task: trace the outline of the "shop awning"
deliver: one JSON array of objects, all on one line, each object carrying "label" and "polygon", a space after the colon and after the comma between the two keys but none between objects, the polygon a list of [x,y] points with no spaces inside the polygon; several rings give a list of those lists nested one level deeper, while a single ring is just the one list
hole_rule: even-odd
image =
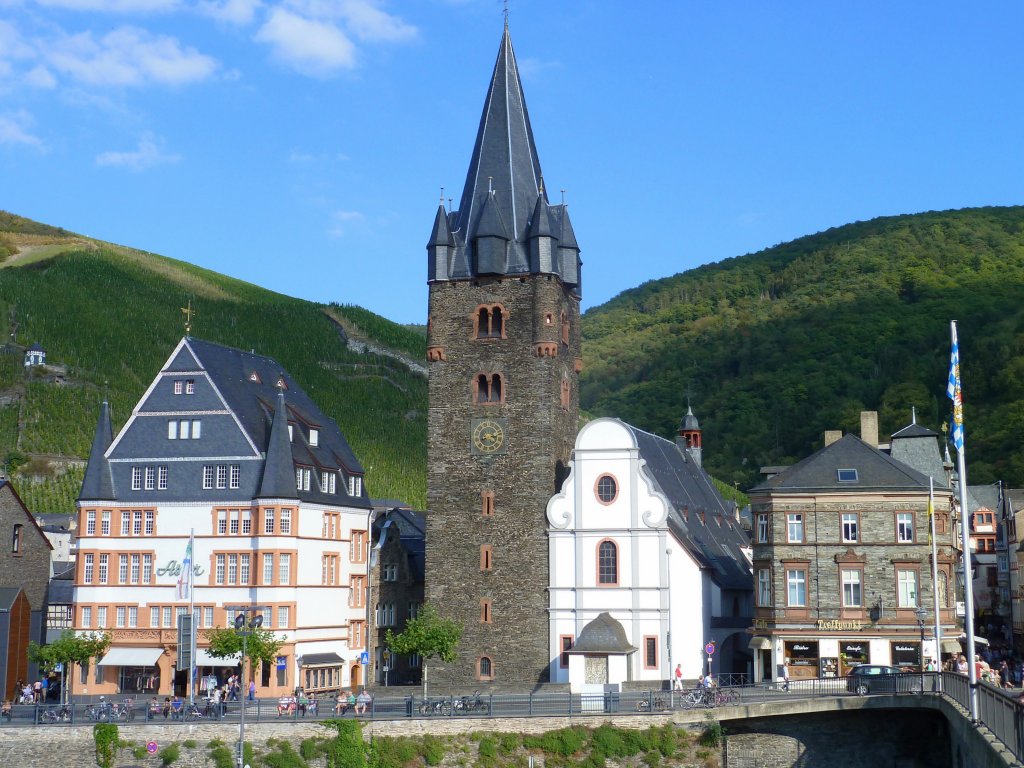
[{"label": "shop awning", "polygon": [[98,666],[124,666],[149,667],[154,665],[163,652],[163,648],[133,647],[121,647],[110,649],[104,657],[99,661]]},{"label": "shop awning", "polygon": [[219,658],[211,655],[207,649],[197,648],[195,667],[236,667],[239,663],[240,655],[224,658]]},{"label": "shop awning", "polygon": [[766,637],[761,637],[755,636],[749,641],[748,648],[752,650],[770,650],[772,647],[771,641]]},{"label": "shop awning", "polygon": [[944,638],[941,642],[941,649],[942,653],[953,654],[957,654],[962,653],[962,648],[960,644],[957,640]]},{"label": "shop awning", "polygon": [[304,654],[301,660],[301,666],[305,668],[325,666],[338,666],[343,664],[344,660],[336,653],[330,652],[331,653]]}]

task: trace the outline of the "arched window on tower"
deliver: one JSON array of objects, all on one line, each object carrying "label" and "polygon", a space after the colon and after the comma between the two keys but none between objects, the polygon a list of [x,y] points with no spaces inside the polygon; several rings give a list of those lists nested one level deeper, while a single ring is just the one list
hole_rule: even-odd
[{"label": "arched window on tower", "polygon": [[504,392],[502,376],[500,373],[478,373],[474,380],[474,385],[473,402],[480,404],[495,404],[504,402]]},{"label": "arched window on tower", "polygon": [[489,380],[486,374],[481,373],[476,376],[475,383],[475,390],[474,399],[476,403],[487,403],[489,400],[489,393],[490,391]]},{"label": "arched window on tower", "polygon": [[560,315],[561,329],[561,340],[564,345],[568,345],[570,340],[570,329],[569,325],[568,314],[563,310]]},{"label": "arched window on tower", "polygon": [[490,402],[501,402],[503,399],[503,394],[502,383],[500,374],[493,374],[491,378],[490,397]]},{"label": "arched window on tower", "polygon": [[504,338],[504,330],[505,314],[501,305],[481,305],[477,310],[475,335],[477,339]]}]

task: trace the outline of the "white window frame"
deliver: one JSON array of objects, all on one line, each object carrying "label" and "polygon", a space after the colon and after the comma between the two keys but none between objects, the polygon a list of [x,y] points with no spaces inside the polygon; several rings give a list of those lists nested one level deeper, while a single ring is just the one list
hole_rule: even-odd
[{"label": "white window frame", "polygon": [[173,386],[173,393],[176,395],[181,395],[183,391],[183,380],[175,380]]},{"label": "white window frame", "polygon": [[167,490],[168,486],[169,473],[169,469],[167,465],[160,465],[158,468],[158,475],[157,490]]},{"label": "white window frame", "polygon": [[856,513],[841,513],[841,539],[842,543],[858,543],[860,531],[859,528],[859,515]]},{"label": "white window frame", "polygon": [[83,564],[83,582],[86,584],[91,584],[94,578],[95,558],[94,554],[90,553],[84,555]]},{"label": "white window frame", "polygon": [[88,510],[86,516],[86,535],[91,536],[95,535],[96,531],[96,510]]},{"label": "white window frame", "polygon": [[910,569],[899,569],[897,572],[897,603],[899,608],[917,608],[919,599],[918,580],[918,571]]},{"label": "white window frame", "polygon": [[216,470],[216,489],[225,489],[227,486],[227,465],[217,465]]},{"label": "white window frame", "polygon": [[191,379],[185,381],[185,392],[187,395],[191,395],[195,394],[195,380]]},{"label": "white window frame", "polygon": [[807,607],[807,571],[804,569],[786,569],[787,595],[787,607],[803,608]]},{"label": "white window frame", "polygon": [[897,512],[896,517],[896,523],[897,543],[904,544],[914,544],[914,517],[912,512]]},{"label": "white window frame", "polygon": [[215,554],[215,583],[219,585],[225,585],[226,567],[226,556],[222,553]]},{"label": "white window frame", "polygon": [[862,573],[860,569],[841,569],[842,603],[845,608],[863,608],[863,596]]},{"label": "white window frame", "polygon": [[240,489],[240,465],[236,464],[231,464],[229,470],[229,489]]},{"label": "white window frame", "polygon": [[314,428],[309,428],[309,442],[310,446],[315,447],[319,445],[318,433],[318,429]]},{"label": "white window frame", "polygon": [[[787,543],[803,543],[804,539],[804,528],[803,513],[787,513]],[[799,534],[797,537],[793,534]]]},{"label": "white window frame", "polygon": [[185,440],[190,439],[190,420],[186,419],[180,419],[179,422],[179,431],[180,439]]},{"label": "white window frame", "polygon": [[215,468],[211,465],[203,465],[202,489],[213,489],[214,485],[214,476]]},{"label": "white window frame", "polygon": [[291,535],[292,510],[289,508],[282,508],[280,511],[280,534],[285,535]]},{"label": "white window frame", "polygon": [[763,607],[770,607],[772,604],[772,594],[771,571],[769,568],[762,568],[758,570],[758,606]]},{"label": "white window frame", "polygon": [[291,567],[291,558],[289,553],[280,553],[278,557],[278,572],[279,584],[284,585],[290,585]]},{"label": "white window frame", "polygon": [[274,583],[274,571],[273,554],[267,553],[263,553],[263,584],[270,585]]},{"label": "white window frame", "polygon": [[154,490],[156,485],[156,470],[155,466],[145,466],[145,480],[144,482],[145,490]]},{"label": "white window frame", "polygon": [[201,438],[201,420],[191,420],[191,435],[193,440],[197,440]]},{"label": "white window frame", "polygon": [[141,466],[133,466],[131,472],[131,490],[136,491],[142,489],[142,483],[143,471]]},{"label": "white window frame", "polygon": [[178,424],[177,420],[172,419],[167,422],[168,431],[167,436],[168,440],[176,440],[178,432]]},{"label": "white window frame", "polygon": [[765,544],[770,542],[770,518],[768,512],[758,513],[757,522],[757,542],[760,543]]}]

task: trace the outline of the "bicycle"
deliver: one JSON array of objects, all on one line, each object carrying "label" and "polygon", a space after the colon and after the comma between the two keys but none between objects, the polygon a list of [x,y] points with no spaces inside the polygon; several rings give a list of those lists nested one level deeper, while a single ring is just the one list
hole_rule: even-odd
[{"label": "bicycle", "polygon": [[424,700],[419,708],[420,715],[427,715],[440,714],[446,716],[451,714],[453,707],[452,700],[444,698],[440,698],[433,700]]},{"label": "bicycle", "polygon": [[204,719],[205,715],[199,708],[197,704],[192,703],[185,709],[183,714],[184,720],[199,720]]},{"label": "bicycle", "polygon": [[646,712],[651,711],[652,707],[656,711],[664,711],[669,708],[669,704],[662,694],[656,694],[651,698],[642,698],[637,701],[636,707],[638,712]]},{"label": "bicycle", "polygon": [[71,708],[66,705],[57,710],[52,708],[40,712],[39,719],[39,723],[50,724],[61,722],[70,722],[72,718]]},{"label": "bicycle", "polygon": [[487,706],[480,695],[478,690],[471,696],[464,696],[452,702],[452,707],[455,712],[463,714],[480,710],[485,710]]}]

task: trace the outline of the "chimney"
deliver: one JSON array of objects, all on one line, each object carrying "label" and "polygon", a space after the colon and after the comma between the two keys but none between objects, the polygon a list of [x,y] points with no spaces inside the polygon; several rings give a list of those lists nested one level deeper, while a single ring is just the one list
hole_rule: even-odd
[{"label": "chimney", "polygon": [[826,430],[824,434],[824,445],[826,447],[836,442],[842,438],[842,430]]},{"label": "chimney", "polygon": [[861,439],[872,447],[877,449],[879,441],[878,438],[879,433],[878,428],[878,415],[877,411],[862,411],[860,415],[861,421]]}]

